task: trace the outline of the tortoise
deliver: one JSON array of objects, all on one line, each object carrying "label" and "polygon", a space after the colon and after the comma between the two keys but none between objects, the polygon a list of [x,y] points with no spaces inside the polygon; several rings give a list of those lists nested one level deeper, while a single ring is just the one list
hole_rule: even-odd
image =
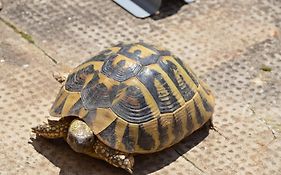
[{"label": "tortoise", "polygon": [[119,44],[99,53],[72,70],[63,84],[49,113],[54,118],[42,125],[32,128],[33,132],[40,136],[51,139],[64,138],[73,150],[105,161],[116,167],[120,167],[132,173],[134,164],[134,155],[158,152],[177,143],[207,123],[211,124],[214,107],[214,98],[208,86],[197,78],[193,71],[178,58],[166,50],[155,46],[141,42],[130,44]]}]

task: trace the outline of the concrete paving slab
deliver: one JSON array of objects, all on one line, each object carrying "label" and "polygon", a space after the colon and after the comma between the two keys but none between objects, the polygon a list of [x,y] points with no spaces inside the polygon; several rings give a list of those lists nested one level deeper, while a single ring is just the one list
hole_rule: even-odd
[{"label": "concrete paving slab", "polygon": [[136,19],[111,1],[65,0],[58,1],[30,0],[3,0],[3,8],[0,14],[1,19],[7,23],[0,23],[0,82],[1,96],[0,112],[3,116],[0,122],[4,127],[0,129],[1,134],[0,151],[0,174],[124,174],[124,172],[100,161],[75,153],[62,141],[35,140],[33,144],[28,144],[30,133],[30,127],[42,122],[48,114],[48,110],[60,85],[52,77],[52,71],[61,71],[63,66],[74,66],[114,43],[123,42],[132,42],[142,40],[162,46],[169,49],[175,54],[191,65],[195,72],[210,85],[216,95],[216,107],[214,117],[214,121],[217,131],[199,131],[172,148],[156,154],[137,157],[136,174],[280,174],[281,134],[281,93],[280,89],[281,81],[280,69],[281,65],[281,2],[277,1],[241,0],[229,2],[225,0],[211,1],[199,1],[187,5],[180,1],[165,1],[165,6],[160,9],[160,14],[144,20]]}]

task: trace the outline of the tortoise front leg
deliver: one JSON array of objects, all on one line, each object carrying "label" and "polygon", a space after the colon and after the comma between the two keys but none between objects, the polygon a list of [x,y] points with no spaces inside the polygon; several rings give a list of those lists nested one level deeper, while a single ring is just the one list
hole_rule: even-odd
[{"label": "tortoise front leg", "polygon": [[53,76],[56,81],[62,84],[66,81],[68,73],[67,75],[67,73],[53,72]]},{"label": "tortoise front leg", "polygon": [[66,140],[72,149],[77,152],[86,154],[93,157],[104,160],[105,161],[116,167],[122,168],[129,172],[130,173],[132,173],[132,168],[134,164],[134,159],[132,155],[130,154],[115,150],[107,146],[97,139],[92,131],[85,122],[75,119],[71,124],[69,128],[68,133]]},{"label": "tortoise front leg", "polygon": [[68,130],[69,127],[73,119],[73,117],[64,117],[66,118],[61,118],[61,119],[57,121],[53,120],[48,120],[48,123],[43,124],[32,128],[32,132],[39,136],[44,137],[49,139],[66,138]]}]

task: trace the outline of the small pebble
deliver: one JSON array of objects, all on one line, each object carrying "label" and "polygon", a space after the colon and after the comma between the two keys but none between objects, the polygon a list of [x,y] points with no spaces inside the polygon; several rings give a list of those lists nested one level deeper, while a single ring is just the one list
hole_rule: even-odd
[{"label": "small pebble", "polygon": [[28,68],[30,66],[28,64],[24,64],[22,67],[24,68]]}]

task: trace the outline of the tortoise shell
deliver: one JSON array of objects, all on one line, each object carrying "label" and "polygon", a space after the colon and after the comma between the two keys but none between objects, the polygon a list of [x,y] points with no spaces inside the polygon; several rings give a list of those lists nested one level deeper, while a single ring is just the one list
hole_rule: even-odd
[{"label": "tortoise shell", "polygon": [[185,66],[181,60],[173,55],[168,51],[143,43],[138,43],[134,44],[120,44],[104,51],[93,57],[77,67],[69,75],[65,83],[62,87],[51,109],[50,114],[57,117],[77,116],[86,122],[91,128],[96,136],[105,144],[117,150],[129,153],[149,153],[159,151],[168,147],[178,142],[188,135],[199,128],[207,121],[211,118],[214,106],[214,99],[208,87],[196,77],[189,67]]}]

